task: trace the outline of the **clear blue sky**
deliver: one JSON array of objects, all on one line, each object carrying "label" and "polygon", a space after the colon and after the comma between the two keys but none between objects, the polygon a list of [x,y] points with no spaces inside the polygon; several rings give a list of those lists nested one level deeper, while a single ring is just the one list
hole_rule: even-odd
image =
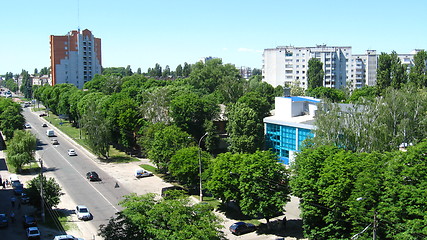
[{"label": "clear blue sky", "polygon": [[7,72],[20,73],[23,68],[33,74],[34,68],[50,67],[50,54],[49,35],[66,35],[70,30],[89,29],[97,37],[102,39],[102,59],[104,67],[125,67],[129,64],[134,72],[140,66],[143,72],[158,63],[163,67],[169,65],[173,71],[178,64],[193,63],[207,56],[221,57],[225,63],[254,68],[262,68],[262,53],[264,49],[287,45],[303,47],[324,44],[332,46],[353,46],[353,53],[363,53],[367,48],[389,53],[394,50],[400,53],[408,53],[414,49],[427,49],[427,0],[421,0],[325,0],[321,1],[317,0],[210,0],[168,0],[122,0],[118,1],[84,0],[70,0],[66,1],[50,0],[0,0],[0,75]]}]

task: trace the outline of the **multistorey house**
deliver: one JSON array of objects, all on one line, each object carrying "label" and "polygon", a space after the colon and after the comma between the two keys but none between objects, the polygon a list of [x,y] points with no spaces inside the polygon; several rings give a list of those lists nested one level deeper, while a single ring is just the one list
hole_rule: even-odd
[{"label": "multistorey house", "polygon": [[67,83],[73,84],[79,88],[83,88],[84,83],[91,80],[95,74],[100,74],[102,70],[101,51],[101,38],[95,38],[91,32],[87,29],[82,31],[78,30],[79,31],[74,30],[63,36],[58,36],[50,35],[51,54],[51,63],[52,85]]}]

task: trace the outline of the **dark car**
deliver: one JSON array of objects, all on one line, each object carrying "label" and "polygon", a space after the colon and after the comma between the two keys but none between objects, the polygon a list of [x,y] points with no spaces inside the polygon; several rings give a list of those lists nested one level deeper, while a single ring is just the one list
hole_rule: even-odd
[{"label": "dark car", "polygon": [[23,220],[23,224],[25,228],[37,226],[37,223],[35,217],[31,215],[24,215]]},{"label": "dark car", "polygon": [[241,222],[237,222],[233,224],[232,224],[229,229],[232,233],[236,235],[240,235],[246,233],[252,232],[256,230],[256,226],[250,223]]},{"label": "dark car", "polygon": [[44,123],[43,122],[42,127],[47,127],[47,125],[48,124]]},{"label": "dark car", "polygon": [[8,218],[6,214],[0,214],[0,227],[7,227],[8,225]]},{"label": "dark car", "polygon": [[22,204],[26,204],[29,203],[30,199],[28,195],[24,192],[21,194],[21,202]]},{"label": "dark car", "polygon": [[15,195],[20,195],[22,194],[24,189],[23,184],[18,184],[14,186],[13,189]]},{"label": "dark car", "polygon": [[41,113],[43,114],[39,114],[39,117],[43,117],[48,115],[45,113]]},{"label": "dark car", "polygon": [[93,171],[89,172],[86,174],[87,179],[91,181],[99,181],[100,179],[97,173]]}]

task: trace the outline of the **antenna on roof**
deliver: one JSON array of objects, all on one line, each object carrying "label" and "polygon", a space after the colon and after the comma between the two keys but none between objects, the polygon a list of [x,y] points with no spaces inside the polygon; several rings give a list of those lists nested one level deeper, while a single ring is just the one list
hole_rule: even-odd
[{"label": "antenna on roof", "polygon": [[80,34],[80,30],[79,15],[79,0],[77,0],[77,15],[78,27],[78,31]]}]

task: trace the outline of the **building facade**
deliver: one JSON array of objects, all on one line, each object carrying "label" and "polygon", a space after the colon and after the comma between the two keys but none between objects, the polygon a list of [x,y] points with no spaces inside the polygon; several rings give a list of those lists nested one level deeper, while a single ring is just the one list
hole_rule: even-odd
[{"label": "building facade", "polygon": [[79,31],[74,30],[63,36],[58,36],[50,35],[51,54],[51,63],[52,85],[67,83],[73,84],[79,88],[83,88],[84,83],[91,80],[95,74],[101,74],[102,70],[101,49],[101,38],[95,38],[91,32],[87,29],[82,31],[78,30]]},{"label": "building facade", "polygon": [[313,130],[315,129],[314,122],[314,116],[317,109],[317,105],[321,100],[309,97],[293,97],[287,96],[285,97],[276,97],[274,115],[269,117],[264,118],[264,125],[267,147],[277,154],[280,162],[289,165],[294,159],[296,152],[300,151],[303,141],[310,137],[314,136]]},{"label": "building facade", "polygon": [[[378,55],[376,50],[368,50],[363,54],[352,54],[352,47],[341,47],[321,45],[315,47],[305,47],[283,46],[264,50],[262,72],[264,81],[270,84],[274,87],[281,85],[282,86],[295,84],[307,90],[307,79],[308,61],[312,58],[317,58],[323,63],[324,79],[323,86],[331,88],[347,88],[351,90],[360,88],[364,86],[374,86],[376,83],[376,74],[378,63]],[[408,70],[413,64],[414,55],[421,50],[415,50],[408,54],[397,54],[402,64],[407,64]]]}]

